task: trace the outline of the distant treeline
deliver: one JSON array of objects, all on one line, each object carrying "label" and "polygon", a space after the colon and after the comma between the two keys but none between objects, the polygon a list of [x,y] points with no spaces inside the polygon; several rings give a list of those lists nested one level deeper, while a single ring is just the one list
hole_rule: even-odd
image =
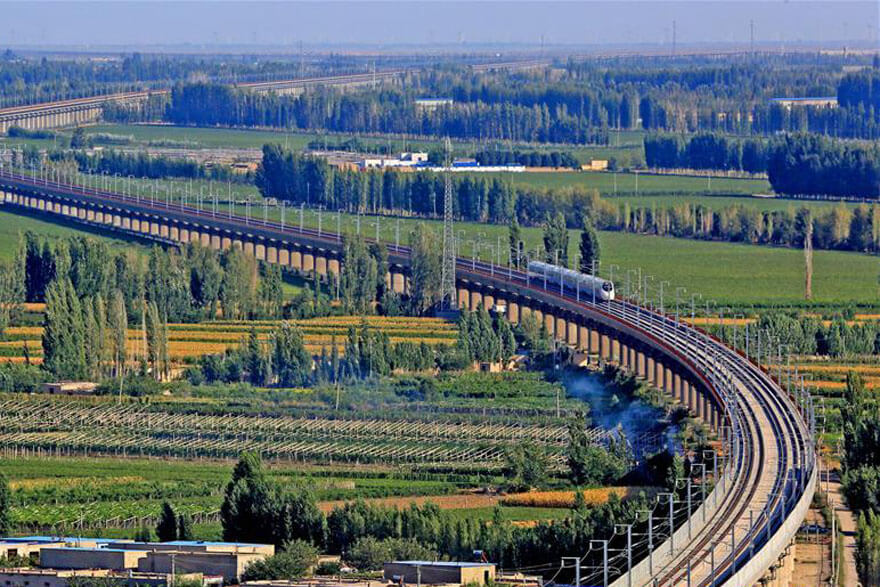
[{"label": "distant treeline", "polygon": [[530,167],[563,167],[575,169],[580,168],[580,162],[568,152],[554,151],[550,152],[532,151],[508,151],[484,150],[475,154],[476,161],[481,165],[487,166],[510,165],[520,165]]},{"label": "distant treeline", "polygon": [[[419,75],[418,83],[383,82],[378,88],[367,87],[343,91],[333,87],[313,88],[299,96],[259,94],[235,87],[203,82],[178,84],[174,89],[164,119],[179,124],[250,126],[266,126],[346,132],[400,133],[488,140],[607,144],[612,129],[642,129],[664,132],[720,132],[739,135],[769,135],[781,132],[812,132],[845,138],[876,138],[880,136],[874,71],[842,75],[839,60],[823,58],[821,63],[806,63],[796,57],[761,56],[749,63],[723,65],[698,59],[673,63],[656,60],[574,60],[549,72],[485,72],[477,74],[459,67],[435,68]],[[840,106],[790,104],[772,100],[779,97],[840,96]],[[434,108],[422,108],[417,99],[438,96],[451,97],[453,102]]]},{"label": "distant treeline", "polygon": [[343,91],[332,88],[320,88],[295,96],[264,94],[213,83],[177,84],[173,89],[165,119],[176,124],[247,126],[317,129],[339,132],[368,132],[444,136],[471,138],[588,144],[609,142],[607,129],[584,115],[559,109],[552,112],[546,104],[525,105],[497,102],[472,102],[465,107],[445,106],[430,110],[421,109],[416,105],[417,95],[397,87],[383,87],[382,91]]},{"label": "distant treeline", "polygon": [[755,138],[738,139],[716,134],[701,134],[688,138],[677,135],[651,135],[644,138],[646,162],[649,167],[730,170],[754,173],[767,172],[774,191],[781,194],[806,195],[875,199],[880,197],[880,148],[875,144],[832,139],[815,134],[799,133],[780,136],[767,141]]},{"label": "distant treeline", "polygon": [[[462,220],[506,224],[515,219],[524,226],[539,226],[561,213],[568,228],[582,228],[584,216],[590,217],[598,229],[701,239],[796,247],[803,246],[803,226],[807,212],[793,206],[783,210],[762,211],[748,204],[715,207],[705,204],[683,203],[669,206],[617,204],[614,200],[601,198],[594,189],[539,190],[512,185],[500,179],[464,176],[453,178],[454,216]],[[322,205],[328,209],[380,213],[399,213],[438,218],[443,212],[443,176],[431,173],[401,173],[388,170],[361,172],[334,170],[323,160],[284,151],[279,146],[265,146],[263,161],[257,173],[257,185],[265,196],[278,197],[297,204]],[[813,244],[816,248],[880,252],[880,204],[851,207],[840,204],[809,218],[814,224]]]},{"label": "distant treeline", "polygon": [[775,141],[768,155],[768,175],[775,192],[789,194],[809,194],[876,199],[880,196],[880,147],[875,143],[870,144],[836,140],[816,135],[801,134],[786,136]]},{"label": "distant treeline", "polygon": [[228,166],[218,165],[207,166],[190,159],[161,156],[152,156],[145,153],[128,153],[121,151],[106,149],[91,155],[81,151],[75,152],[74,157],[81,172],[104,173],[111,175],[118,174],[125,177],[131,175],[137,178],[163,178],[170,177],[200,179],[209,179],[223,181],[230,179],[238,180],[244,178],[243,174],[234,174]]},{"label": "distant treeline", "polygon": [[689,138],[676,134],[648,135],[644,138],[645,161],[648,167],[673,169],[678,168],[743,171],[750,173],[761,173],[767,170],[767,152],[766,141],[760,138],[738,139],[715,133],[702,133]]}]

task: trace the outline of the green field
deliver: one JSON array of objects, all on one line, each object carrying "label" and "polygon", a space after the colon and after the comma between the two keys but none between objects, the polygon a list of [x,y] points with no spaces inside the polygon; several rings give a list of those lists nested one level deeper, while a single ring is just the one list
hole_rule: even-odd
[{"label": "green field", "polygon": [[[12,259],[14,255],[19,242],[19,237],[23,232],[30,231],[52,237],[62,237],[85,234],[85,231],[69,226],[41,220],[31,217],[5,211],[0,206],[0,259],[7,261]],[[122,243],[135,248],[130,241],[97,234],[90,231],[88,232],[96,238],[103,239],[118,245]]]},{"label": "green field", "polygon": [[700,177],[626,173],[598,172],[536,172],[534,173],[519,173],[491,174],[508,178],[515,185],[539,189],[559,189],[568,188],[597,189],[603,197],[616,194],[625,194],[633,196],[659,194],[672,195],[691,194],[703,196],[715,193],[728,195],[733,194],[751,195],[757,193],[768,193],[772,190],[767,180],[760,180],[725,178],[713,178],[710,186],[708,180]]},{"label": "green field", "polygon": [[[672,287],[664,285],[666,292],[680,286],[723,304],[752,305],[786,305],[803,303],[803,253],[799,250],[764,246],[694,240],[614,232],[601,232],[602,260],[601,274],[610,278],[612,264],[619,289],[624,285],[620,277],[629,269],[637,269],[654,276],[658,294],[660,279],[672,282]],[[880,266],[876,257],[858,253],[820,250],[814,252],[813,297],[816,304],[853,303],[871,305],[880,303],[877,287],[877,278]],[[506,264],[508,227],[473,223],[456,223],[456,231],[461,239],[460,256],[471,257],[476,243],[482,259],[496,258],[495,248],[501,244],[502,260]],[[399,231],[401,245],[407,244],[409,233],[416,222],[425,222],[439,231],[440,222],[409,219],[395,219],[379,217],[380,239],[394,243]],[[343,233],[356,233],[356,217],[348,215],[324,212],[321,216],[322,229],[335,232],[338,222]],[[542,230],[538,228],[523,228],[522,233],[530,254],[542,245]],[[375,238],[377,217],[363,216],[361,220],[361,234]],[[569,259],[576,259],[579,231],[570,230]],[[316,228],[318,223],[317,211],[307,210],[302,217],[304,226]],[[286,224],[299,225],[299,212],[288,210]],[[276,210],[270,210],[270,218],[280,218]]]}]

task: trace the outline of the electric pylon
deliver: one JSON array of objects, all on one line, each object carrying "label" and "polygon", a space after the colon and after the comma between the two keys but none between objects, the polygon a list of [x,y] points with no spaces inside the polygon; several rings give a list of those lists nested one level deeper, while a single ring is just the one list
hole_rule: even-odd
[{"label": "electric pylon", "polygon": [[450,310],[457,310],[456,299],[455,274],[455,245],[454,240],[455,236],[453,222],[453,201],[451,179],[451,168],[452,164],[450,139],[447,137],[445,141],[444,182],[443,232],[440,293],[441,297],[441,309]]}]

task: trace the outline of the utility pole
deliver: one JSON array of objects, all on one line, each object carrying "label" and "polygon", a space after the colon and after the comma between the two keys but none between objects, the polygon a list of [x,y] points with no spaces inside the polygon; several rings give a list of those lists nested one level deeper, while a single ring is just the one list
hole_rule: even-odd
[{"label": "utility pole", "polygon": [[754,33],[754,20],[750,20],[750,53],[753,57],[755,51],[754,44],[755,40]]},{"label": "utility pole", "polygon": [[449,137],[446,137],[445,144],[444,196],[442,257],[441,266],[441,309],[455,310],[456,306],[455,271],[454,235],[453,214],[453,202],[451,180],[451,143]]},{"label": "utility pole", "polygon": [[676,20],[672,20],[672,56],[676,56],[677,29],[677,25]]}]

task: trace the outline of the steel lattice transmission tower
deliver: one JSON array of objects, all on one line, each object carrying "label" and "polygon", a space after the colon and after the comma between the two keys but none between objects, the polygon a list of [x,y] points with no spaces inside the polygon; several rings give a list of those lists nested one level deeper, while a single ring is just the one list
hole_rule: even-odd
[{"label": "steel lattice transmission tower", "polygon": [[455,273],[455,236],[453,222],[453,200],[451,178],[451,168],[452,164],[451,153],[451,142],[447,136],[445,142],[444,196],[443,215],[444,215],[441,269],[441,278],[440,289],[442,310],[457,309],[456,300]]}]

